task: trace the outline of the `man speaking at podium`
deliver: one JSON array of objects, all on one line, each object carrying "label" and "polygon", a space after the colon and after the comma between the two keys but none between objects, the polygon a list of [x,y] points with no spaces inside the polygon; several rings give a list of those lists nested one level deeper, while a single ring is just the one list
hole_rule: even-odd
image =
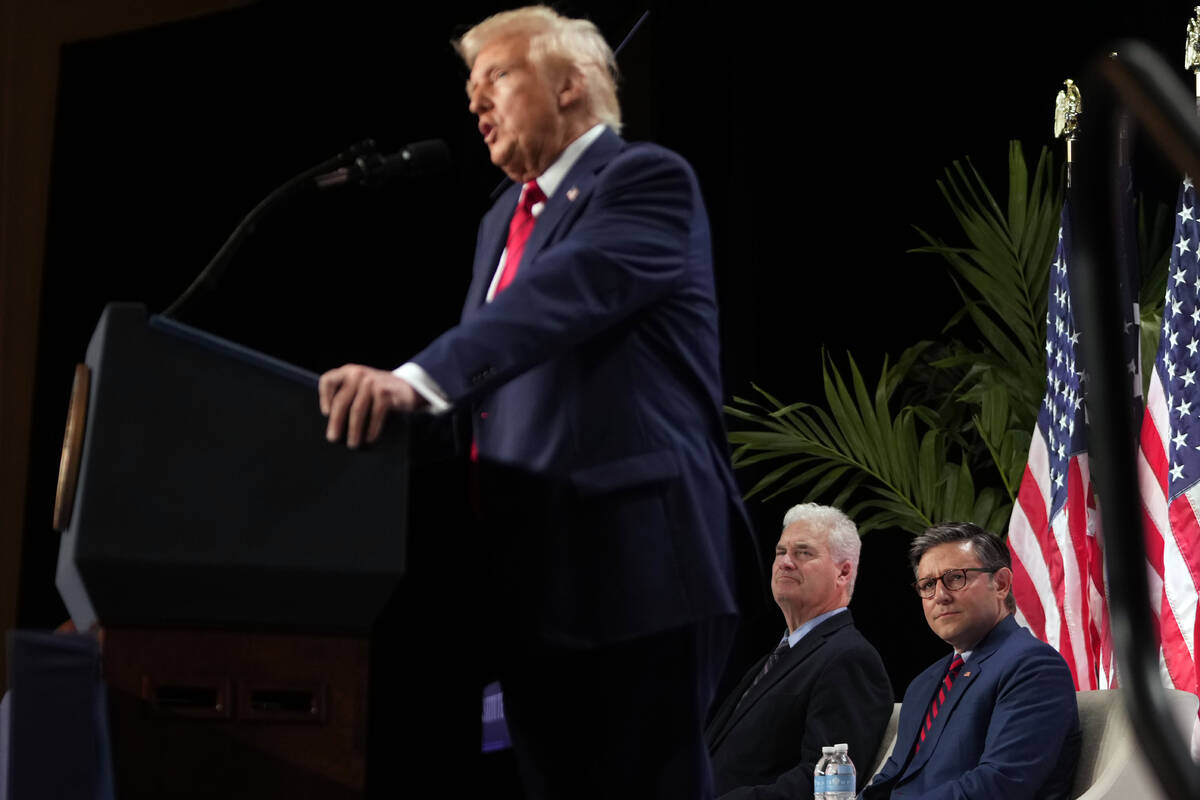
[{"label": "man speaking at podium", "polygon": [[494,647],[471,647],[471,658],[496,657],[507,719],[527,791],[534,797],[710,797],[712,787],[701,728],[728,650],[736,610],[731,535],[748,536],[729,462],[721,411],[717,316],[708,222],[696,177],[684,159],[660,147],[621,140],[613,54],[592,23],[563,17],[543,6],[496,14],[470,30],[455,44],[470,70],[466,94],[492,159],[514,182],[481,221],[469,294],[459,323],[393,372],[351,364],[332,370],[320,379],[320,406],[328,418],[327,438],[355,447],[378,437],[390,411],[469,412],[478,471],[481,519],[476,539],[448,541],[448,559],[470,561],[471,590],[489,617],[467,621],[469,639],[483,626],[501,630]]}]

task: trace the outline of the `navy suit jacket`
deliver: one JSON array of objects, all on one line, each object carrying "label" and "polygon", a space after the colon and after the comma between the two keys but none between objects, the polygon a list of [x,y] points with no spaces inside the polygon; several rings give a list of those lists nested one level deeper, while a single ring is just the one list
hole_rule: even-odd
[{"label": "navy suit jacket", "polygon": [[774,667],[739,701],[763,666],[763,658],[749,670],[713,718],[706,732],[717,794],[724,800],[755,798],[759,800],[811,797],[813,792],[813,770],[821,755],[821,747],[842,742],[848,743],[850,756],[862,771],[868,770],[877,752],[893,708],[893,692],[879,653],[856,629],[848,609],[820,623],[780,657]]},{"label": "navy suit jacket", "polygon": [[412,359],[436,381],[457,408],[471,408],[486,513],[504,506],[506,524],[488,566],[508,575],[504,594],[535,640],[582,646],[610,643],[737,611],[730,539],[731,524],[749,531],[731,470],[722,415],[717,312],[708,221],[695,175],[682,157],[652,144],[629,144],[607,128],[576,162],[537,218],[515,280],[489,303],[483,302],[504,245],[520,187],[512,186],[483,218],[478,235],[473,278],[460,322]]},{"label": "navy suit jacket", "polygon": [[941,659],[916,678],[905,691],[894,752],[873,782],[860,795],[865,800],[911,798],[930,800],[1019,800],[1026,797],[1047,800],[1069,797],[1081,743],[1075,689],[1068,667],[1059,653],[1018,625],[1012,616],[1007,616],[983,639],[971,654],[915,757],[912,751],[934,693],[947,672],[952,656]]}]

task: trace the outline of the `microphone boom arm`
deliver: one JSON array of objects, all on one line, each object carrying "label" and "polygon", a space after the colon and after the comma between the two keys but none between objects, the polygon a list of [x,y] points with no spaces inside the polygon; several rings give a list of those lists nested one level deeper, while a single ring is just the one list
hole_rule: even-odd
[{"label": "microphone boom arm", "polygon": [[253,232],[263,217],[287,199],[316,186],[314,179],[323,174],[345,167],[364,154],[375,152],[374,140],[367,139],[354,145],[346,151],[300,173],[270,193],[245,216],[210,261],[181,295],[162,312],[161,316],[176,320],[181,309],[197,297],[211,290],[227,268],[233,257]]}]

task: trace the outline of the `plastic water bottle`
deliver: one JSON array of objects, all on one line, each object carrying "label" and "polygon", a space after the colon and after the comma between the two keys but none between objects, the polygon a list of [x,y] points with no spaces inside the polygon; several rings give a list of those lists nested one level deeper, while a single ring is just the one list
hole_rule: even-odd
[{"label": "plastic water bottle", "polygon": [[827,794],[827,781],[825,770],[835,751],[834,747],[828,746],[823,746],[821,759],[817,762],[814,771],[814,800],[826,800]]},{"label": "plastic water bottle", "polygon": [[856,774],[854,765],[848,755],[848,746],[845,742],[834,745],[834,754],[826,768],[826,794],[824,800],[853,800],[856,796]]},{"label": "plastic water bottle", "polygon": [[824,775],[824,794],[821,800],[832,800],[837,772],[838,756],[836,752],[836,746],[831,746],[827,749],[830,751],[828,756],[824,763],[823,771]]}]

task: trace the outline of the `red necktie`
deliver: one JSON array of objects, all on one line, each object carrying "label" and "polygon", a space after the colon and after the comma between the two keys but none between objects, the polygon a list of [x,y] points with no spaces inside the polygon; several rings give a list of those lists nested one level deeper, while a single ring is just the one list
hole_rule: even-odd
[{"label": "red necktie", "polygon": [[[527,241],[532,231],[535,220],[532,209],[535,204],[546,201],[546,196],[534,180],[525,184],[515,212],[510,224],[506,248],[505,262],[493,295],[498,294],[509,285],[515,276]],[[474,439],[471,444],[470,459],[472,463],[477,463],[479,459],[478,444]]]},{"label": "red necktie", "polygon": [[937,717],[939,710],[964,664],[963,658],[956,654],[949,667],[947,674],[944,678],[925,718],[914,753],[919,752],[920,745],[924,741],[926,732],[930,730],[933,720]]},{"label": "red necktie", "polygon": [[546,201],[546,197],[535,180],[526,183],[510,224],[506,248],[505,263],[496,287],[494,294],[498,294],[509,285],[515,276],[527,241],[533,229],[535,218],[532,212],[533,205]]}]

